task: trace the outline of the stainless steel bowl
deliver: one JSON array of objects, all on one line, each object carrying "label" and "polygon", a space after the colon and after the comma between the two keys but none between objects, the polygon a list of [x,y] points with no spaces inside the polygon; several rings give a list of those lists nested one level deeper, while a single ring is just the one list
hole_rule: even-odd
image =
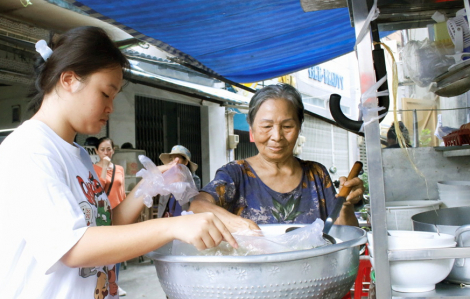
[{"label": "stainless steel bowl", "polygon": [[[327,246],[314,249],[263,255],[243,256],[171,256],[171,243],[157,250],[146,255],[154,261],[158,277],[162,287],[169,298],[174,299],[186,299],[231,298],[241,299],[254,298],[289,298],[293,299],[302,298],[321,298],[340,299],[349,291],[356,278],[359,262],[359,245],[365,244],[367,240],[365,231],[357,227],[345,226],[333,226],[329,234],[342,242]],[[278,231],[282,233],[292,225],[287,224],[259,225],[264,230]]]},{"label": "stainless steel bowl", "polygon": [[[453,235],[455,235],[457,243],[457,247],[469,247],[470,251],[470,234],[465,232],[470,231],[470,207],[455,207],[420,213],[412,216],[413,230],[418,231],[438,232]],[[446,280],[457,283],[470,284],[470,258],[460,258],[455,260],[454,266]]]}]

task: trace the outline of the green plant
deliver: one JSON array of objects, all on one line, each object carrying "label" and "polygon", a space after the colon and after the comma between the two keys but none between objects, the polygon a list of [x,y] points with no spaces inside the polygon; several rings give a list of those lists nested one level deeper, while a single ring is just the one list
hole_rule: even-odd
[{"label": "green plant", "polygon": [[365,171],[360,177],[361,179],[364,183],[365,191],[364,189],[364,194],[369,194],[369,188],[368,175]]},{"label": "green plant", "polygon": [[421,131],[419,138],[419,143],[421,147],[424,147],[429,146],[432,140],[431,130],[427,128]]}]

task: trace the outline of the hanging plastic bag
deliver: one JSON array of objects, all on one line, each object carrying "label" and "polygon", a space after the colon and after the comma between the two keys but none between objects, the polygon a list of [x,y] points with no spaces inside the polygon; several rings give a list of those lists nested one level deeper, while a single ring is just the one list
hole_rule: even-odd
[{"label": "hanging plastic bag", "polygon": [[419,86],[422,87],[426,87],[438,76],[447,71],[448,68],[454,63],[453,60],[443,55],[435,43],[426,38],[422,41],[418,41],[412,40],[407,43],[404,48],[402,54],[404,65],[411,80]]},{"label": "hanging plastic bag", "polygon": [[434,135],[441,140],[443,140],[443,137],[459,129],[445,126],[442,126],[442,115],[440,114],[438,114],[438,118],[437,125]]},{"label": "hanging plastic bag", "polygon": [[136,176],[141,177],[144,181],[141,183],[136,191],[136,197],[143,195],[143,199],[146,206],[150,208],[153,204],[153,197],[159,194],[164,195],[173,194],[176,200],[182,205],[186,204],[193,197],[199,194],[198,190],[196,187],[190,171],[184,164],[176,164],[162,174],[156,165],[147,157],[143,155],[139,155],[138,157],[144,168],[137,172]]}]

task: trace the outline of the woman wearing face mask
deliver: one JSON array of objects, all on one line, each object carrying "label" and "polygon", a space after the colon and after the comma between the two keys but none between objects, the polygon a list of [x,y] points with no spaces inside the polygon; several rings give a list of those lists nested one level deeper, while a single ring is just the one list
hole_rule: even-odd
[{"label": "woman wearing face mask", "polygon": [[47,45],[44,41],[37,44],[38,58],[36,65],[35,95],[31,103],[35,116],[26,121],[4,140],[0,146],[0,235],[4,241],[0,247],[2,262],[0,269],[0,298],[118,298],[115,270],[115,263],[134,258],[147,253],[175,239],[192,244],[200,250],[215,246],[224,239],[237,248],[236,242],[221,221],[212,213],[151,220],[134,224],[143,207],[143,199],[135,197],[135,189],[111,212],[110,202],[95,173],[88,153],[73,141],[77,133],[92,135],[99,133],[113,111],[113,101],[123,86],[123,73],[129,66],[129,62],[103,30],[95,27],[80,27],[68,31]]}]

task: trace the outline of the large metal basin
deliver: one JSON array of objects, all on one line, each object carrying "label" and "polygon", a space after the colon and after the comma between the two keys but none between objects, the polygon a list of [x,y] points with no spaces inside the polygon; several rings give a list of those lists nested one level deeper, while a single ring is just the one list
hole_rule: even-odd
[{"label": "large metal basin", "polygon": [[[333,226],[329,234],[343,242],[314,249],[273,254],[244,256],[177,256],[171,255],[171,243],[158,250],[145,255],[154,260],[158,277],[162,287],[169,298],[174,299],[190,299],[229,298],[243,299],[248,298],[292,298],[321,298],[340,299],[349,291],[355,280],[359,263],[359,245],[365,244],[367,240],[365,231],[357,227],[345,226]],[[264,230],[274,230],[281,233],[293,225],[285,224],[259,225]]]},{"label": "large metal basin", "polygon": [[[457,243],[457,247],[470,247],[470,233],[465,233],[470,230],[470,207],[455,207],[420,213],[412,216],[413,230],[418,231],[438,232],[448,234],[455,235]],[[449,275],[446,280],[457,283],[461,283],[470,284],[470,258],[460,259],[456,259],[453,267]]]}]

